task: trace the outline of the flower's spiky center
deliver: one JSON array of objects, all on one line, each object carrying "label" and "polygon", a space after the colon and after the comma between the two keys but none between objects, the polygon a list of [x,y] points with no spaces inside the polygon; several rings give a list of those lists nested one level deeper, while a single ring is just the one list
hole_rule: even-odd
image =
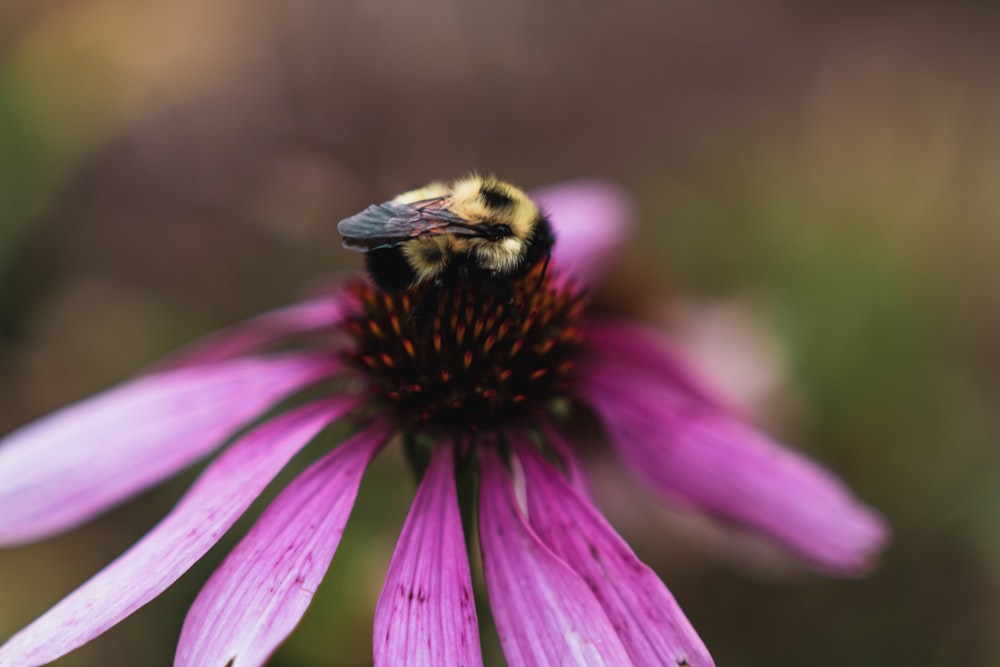
[{"label": "flower's spiky center", "polygon": [[546,409],[566,388],[582,336],[576,324],[585,301],[580,291],[567,284],[558,285],[551,274],[538,267],[523,278],[509,283],[486,283],[426,284],[398,294],[386,292],[366,282],[351,286],[360,310],[346,325],[356,344],[346,353],[348,362],[361,371],[377,401],[392,408],[403,426],[414,429],[429,428],[480,431],[516,421]]}]

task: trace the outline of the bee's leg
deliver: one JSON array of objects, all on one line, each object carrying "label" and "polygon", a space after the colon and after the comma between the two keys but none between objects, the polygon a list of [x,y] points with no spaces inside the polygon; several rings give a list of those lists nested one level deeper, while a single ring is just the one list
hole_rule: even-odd
[{"label": "bee's leg", "polygon": [[514,299],[516,292],[513,281],[509,277],[498,274],[496,271],[490,271],[489,276],[490,284],[498,300],[509,305],[514,303]]},{"label": "bee's leg", "polygon": [[520,305],[515,301],[516,292],[514,281],[509,277],[497,274],[496,272],[491,272],[490,276],[492,288],[496,295],[498,301],[504,305],[505,313],[505,317],[514,323],[521,323],[521,312]]},{"label": "bee's leg", "polygon": [[430,287],[424,291],[423,295],[417,302],[415,306],[410,312],[409,319],[418,323],[425,321],[432,317],[439,309],[441,303],[442,287],[442,280],[439,278],[434,280]]},{"label": "bee's leg", "polygon": [[521,306],[514,302],[510,302],[505,306],[506,312],[506,316],[512,324],[520,326],[522,322],[522,313]]}]

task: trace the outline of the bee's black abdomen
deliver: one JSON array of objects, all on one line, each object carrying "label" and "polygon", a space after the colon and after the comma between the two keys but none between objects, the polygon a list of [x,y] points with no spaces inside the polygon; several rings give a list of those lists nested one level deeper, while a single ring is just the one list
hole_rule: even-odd
[{"label": "bee's black abdomen", "polygon": [[404,290],[411,286],[416,276],[399,247],[371,250],[365,253],[366,268],[378,287],[386,291],[397,292]]}]

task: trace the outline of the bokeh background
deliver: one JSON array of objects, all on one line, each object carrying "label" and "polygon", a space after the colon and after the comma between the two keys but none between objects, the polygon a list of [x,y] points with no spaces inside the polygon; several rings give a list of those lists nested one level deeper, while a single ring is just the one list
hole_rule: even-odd
[{"label": "bokeh background", "polygon": [[[895,541],[867,579],[839,580],[816,576],[747,540],[637,498],[605,495],[606,509],[642,557],[660,571],[721,665],[1000,665],[1000,161],[1000,17],[991,3],[847,2],[531,2],[246,0],[6,0],[0,4],[0,431],[131,376],[165,353],[222,325],[301,296],[360,259],[340,248],[336,220],[424,181],[486,169],[528,188],[577,177],[609,177],[632,193],[638,217],[635,240],[599,299],[666,326],[770,429],[833,468],[893,522]],[[333,567],[303,625],[272,661],[277,666],[369,665],[371,613],[413,488],[390,453],[371,471]],[[168,510],[196,474],[192,471],[73,533],[0,554],[0,638],[13,633],[126,548]],[[187,606],[247,521],[178,584],[104,637],[58,662],[62,665],[169,665]],[[500,666],[495,637],[483,630],[488,661]]]}]

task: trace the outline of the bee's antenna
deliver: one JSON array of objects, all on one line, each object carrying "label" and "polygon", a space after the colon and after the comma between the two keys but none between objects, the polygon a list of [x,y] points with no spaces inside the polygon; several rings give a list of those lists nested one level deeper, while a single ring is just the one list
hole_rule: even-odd
[{"label": "bee's antenna", "polygon": [[542,270],[539,277],[536,289],[540,289],[547,273],[551,258],[551,248],[546,254]]}]

